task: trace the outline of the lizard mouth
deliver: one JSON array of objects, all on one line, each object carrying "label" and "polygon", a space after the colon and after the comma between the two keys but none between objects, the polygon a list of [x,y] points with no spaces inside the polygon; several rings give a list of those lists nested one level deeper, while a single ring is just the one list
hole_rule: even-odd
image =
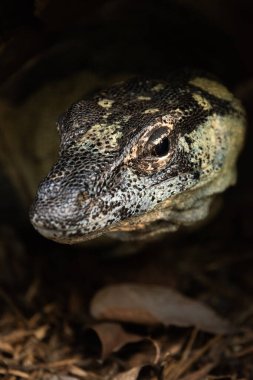
[{"label": "lizard mouth", "polygon": [[44,227],[40,227],[34,224],[33,223],[34,228],[43,236],[58,243],[67,244],[75,244],[87,241],[95,238],[101,236],[104,232],[104,230],[100,231],[90,232],[85,235],[81,231],[80,233],[75,231],[74,229],[73,231],[69,230],[66,234],[66,231],[62,230],[56,230],[52,228]]},{"label": "lizard mouth", "polygon": [[97,229],[91,230],[90,226],[86,225],[86,229],[84,226],[79,226],[64,228],[59,225],[50,224],[46,224],[42,221],[38,219],[36,214],[31,217],[31,221],[35,229],[44,237],[59,243],[66,244],[76,244],[91,240],[100,236],[104,234],[114,234],[120,232],[126,233],[138,230],[142,230],[148,223],[147,221],[143,221],[143,215],[133,216],[123,220],[119,220],[112,223],[103,225],[103,223]]}]

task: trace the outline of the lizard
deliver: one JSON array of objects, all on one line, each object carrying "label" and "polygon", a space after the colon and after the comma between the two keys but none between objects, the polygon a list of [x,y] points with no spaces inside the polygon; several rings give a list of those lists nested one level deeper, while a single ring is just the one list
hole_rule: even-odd
[{"label": "lizard", "polygon": [[201,71],[183,69],[169,74],[164,78],[135,77],[113,85],[71,105],[58,119],[57,126],[60,136],[60,146],[59,157],[49,173],[39,186],[36,197],[30,209],[30,219],[35,229],[44,236],[57,242],[70,244],[82,242],[105,234],[111,237],[125,240],[146,239],[158,236],[162,233],[175,231],[182,226],[190,226],[205,219],[209,215],[213,198],[236,182],[236,167],[237,159],[243,145],[246,121],[244,109],[239,100],[214,76]]}]

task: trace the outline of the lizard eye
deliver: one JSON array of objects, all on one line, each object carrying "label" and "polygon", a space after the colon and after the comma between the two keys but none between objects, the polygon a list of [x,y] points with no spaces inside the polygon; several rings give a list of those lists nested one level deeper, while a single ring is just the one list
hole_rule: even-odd
[{"label": "lizard eye", "polygon": [[146,153],[154,157],[164,157],[169,153],[170,149],[170,141],[168,135],[168,129],[164,127],[157,129],[156,131],[152,133],[147,142],[145,148]]}]

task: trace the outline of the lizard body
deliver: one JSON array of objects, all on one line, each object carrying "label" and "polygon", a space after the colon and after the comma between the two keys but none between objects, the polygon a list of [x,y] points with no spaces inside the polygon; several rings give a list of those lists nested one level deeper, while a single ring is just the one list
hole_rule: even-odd
[{"label": "lizard body", "polygon": [[136,78],[117,84],[86,99],[73,104],[59,119],[58,124],[61,140],[59,159],[45,179],[40,185],[30,215],[34,227],[44,236],[62,243],[76,243],[107,234],[117,238],[138,239],[156,235],[162,232],[176,231],[181,225],[190,225],[205,218],[208,215],[212,198],[236,182],[236,161],[242,146],[245,128],[245,115],[241,104],[226,88],[210,75],[185,70],[170,75],[164,80]]}]

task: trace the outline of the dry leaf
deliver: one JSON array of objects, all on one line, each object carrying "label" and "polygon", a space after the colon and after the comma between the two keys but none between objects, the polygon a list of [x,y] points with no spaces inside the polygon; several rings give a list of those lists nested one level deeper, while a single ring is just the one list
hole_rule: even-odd
[{"label": "dry leaf", "polygon": [[34,333],[35,337],[39,340],[43,340],[45,337],[49,328],[49,326],[47,325],[43,325],[41,326],[34,331]]},{"label": "dry leaf", "polygon": [[115,352],[128,343],[132,342],[136,342],[142,340],[143,338],[137,335],[126,332],[119,324],[115,323],[101,323],[88,328],[85,332],[85,347],[86,355],[94,356],[97,358],[105,359],[107,357],[113,352]]},{"label": "dry leaf", "polygon": [[155,370],[152,366],[148,365],[145,366],[135,367],[127,371],[121,373],[117,375],[112,379],[114,380],[154,380],[158,379],[158,377]]},{"label": "dry leaf", "polygon": [[12,355],[14,350],[12,346],[13,345],[8,344],[10,343],[5,342],[1,341],[3,342],[0,341],[0,351],[4,352],[8,354],[11,354]]},{"label": "dry leaf", "polygon": [[201,368],[179,379],[180,380],[203,380],[210,372],[214,367],[216,363],[208,363]]},{"label": "dry leaf", "polygon": [[92,372],[88,371],[85,370],[77,366],[74,365],[69,368],[69,373],[72,375],[77,376],[77,378],[78,380],[82,379],[93,380],[98,380],[99,378],[99,376]]},{"label": "dry leaf", "polygon": [[149,338],[146,338],[138,342],[126,344],[117,354],[118,357],[127,364],[127,368],[138,368],[145,365],[150,365],[150,364],[154,365],[158,364],[161,358],[161,349],[159,343],[154,340]]},{"label": "dry leaf", "polygon": [[51,380],[80,380],[76,377],[65,375],[53,375],[53,376],[48,379]]},{"label": "dry leaf", "polygon": [[97,319],[113,320],[150,325],[159,324],[180,326],[185,327],[194,326],[198,329],[211,333],[220,334],[229,333],[231,329],[228,321],[218,316],[212,309],[198,301],[196,301],[184,296],[172,289],[165,287],[153,285],[142,285],[129,283],[129,284],[112,285],[104,288],[95,295],[90,305],[91,314]]}]

